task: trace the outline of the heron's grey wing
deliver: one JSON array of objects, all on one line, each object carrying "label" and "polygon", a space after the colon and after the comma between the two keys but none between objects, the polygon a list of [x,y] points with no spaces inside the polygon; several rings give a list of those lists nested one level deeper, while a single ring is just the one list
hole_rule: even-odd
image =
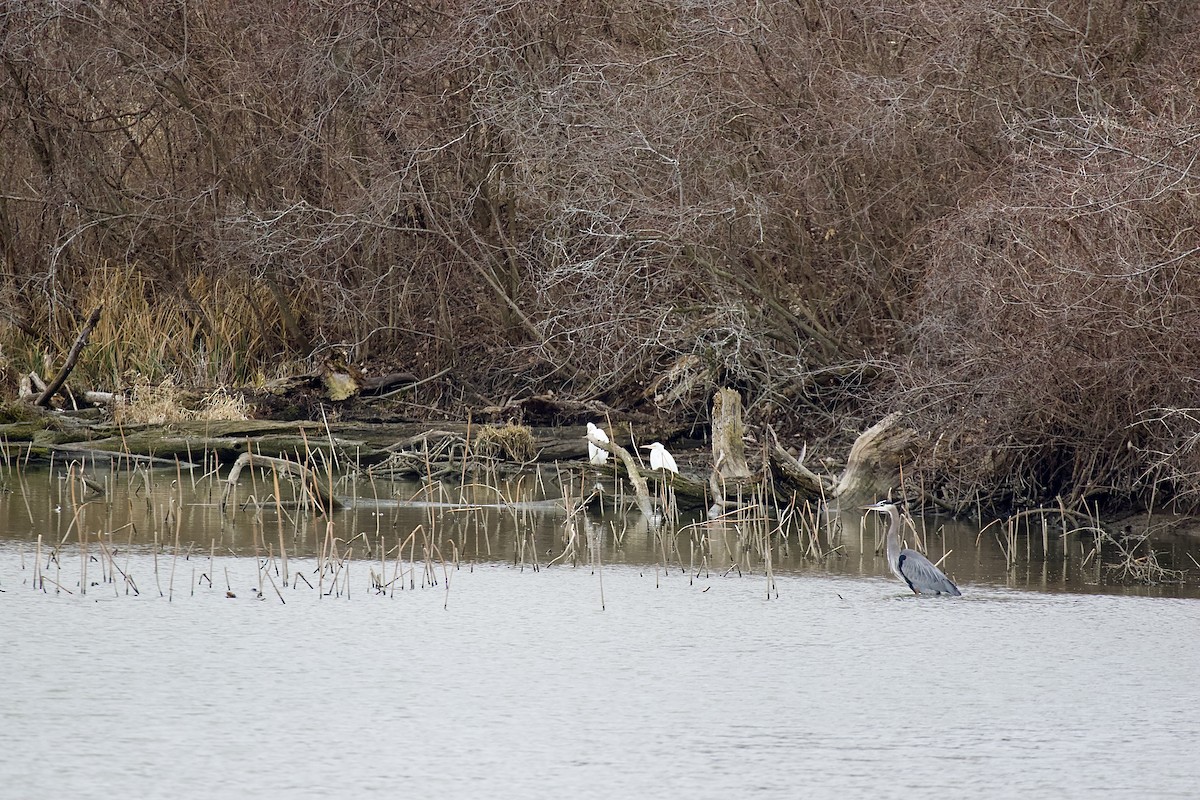
[{"label": "heron's grey wing", "polygon": [[900,552],[898,559],[898,568],[903,578],[914,592],[920,594],[942,594],[956,596],[962,595],[957,586],[923,555],[911,549],[905,549]]}]

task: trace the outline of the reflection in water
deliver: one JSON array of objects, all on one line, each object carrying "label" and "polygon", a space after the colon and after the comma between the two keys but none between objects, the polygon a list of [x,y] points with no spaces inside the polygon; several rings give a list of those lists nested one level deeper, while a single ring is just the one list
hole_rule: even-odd
[{"label": "reflection in water", "polygon": [[[401,543],[410,559],[420,560],[424,548],[432,562],[502,561],[537,570],[549,564],[630,564],[689,574],[761,575],[768,583],[777,573],[861,576],[889,576],[882,552],[884,525],[857,509],[843,513],[806,511],[789,519],[786,536],[778,536],[777,524],[740,524],[731,520],[681,522],[676,528],[657,529],[638,513],[615,513],[609,495],[602,510],[593,508],[575,518],[534,505],[522,510],[497,509],[497,501],[559,495],[560,491],[542,476],[519,479],[499,488],[477,485],[426,492],[419,484],[380,482],[348,484],[344,492],[357,498],[358,506],[333,513],[331,520],[274,499],[275,476],[246,474],[223,513],[221,506],[223,482],[198,470],[139,471],[131,473],[96,471],[94,480],[110,487],[103,496],[49,472],[9,472],[0,503],[0,539],[32,553],[40,534],[44,550],[83,544],[97,552],[150,548],[174,555],[176,542],[184,558],[246,556],[270,558],[329,555],[356,560],[394,558]],[[905,521],[904,544],[923,551],[964,589],[977,584],[1041,590],[1197,597],[1200,591],[1194,576],[1180,585],[1122,585],[1114,568],[1115,548],[1096,554],[1094,538],[1038,527],[1010,538],[999,524],[985,530],[948,518],[928,517]],[[1181,536],[1156,541],[1153,548],[1163,565],[1186,570],[1200,554],[1196,541]],[[491,506],[470,510],[447,508],[442,504],[463,499]],[[388,499],[435,501],[423,508],[388,506]],[[285,477],[280,490],[286,501],[296,495]]]},{"label": "reflection in water", "polygon": [[[949,523],[918,520],[910,533],[961,582],[966,596],[952,601],[907,595],[874,552],[878,531],[851,514],[763,549],[729,525],[685,527],[667,537],[611,513],[579,519],[573,530],[556,514],[380,509],[338,513],[331,529],[308,514],[249,504],[222,516],[212,489],[160,472],[149,487],[113,490],[111,501],[74,505],[62,483],[27,474],[3,495],[0,552],[0,648],[6,668],[0,715],[0,782],[7,796],[63,796],[264,797],[397,796],[560,798],[897,797],[1192,797],[1200,777],[1192,745],[1200,735],[1200,712],[1191,698],[1200,605],[1196,600],[1075,593],[1102,575],[1068,543],[1009,572],[995,540]],[[72,595],[31,589],[39,533],[45,566]],[[391,497],[412,487],[378,486],[363,496]],[[1072,592],[1014,591],[1011,586],[1067,588]],[[85,599],[77,593],[84,568],[92,584]],[[51,563],[44,554],[64,538],[68,543]],[[134,576],[141,594],[128,592],[121,573]],[[337,558],[317,561],[337,539]]]}]

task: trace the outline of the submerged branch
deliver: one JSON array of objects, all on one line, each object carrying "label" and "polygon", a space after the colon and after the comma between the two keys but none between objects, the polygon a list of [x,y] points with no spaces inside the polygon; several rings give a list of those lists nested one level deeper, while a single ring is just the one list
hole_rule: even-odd
[{"label": "submerged branch", "polygon": [[245,466],[265,465],[300,477],[306,487],[318,500],[322,510],[326,512],[343,507],[342,501],[323,487],[316,473],[307,467],[287,459],[242,453],[234,463],[227,478],[220,505],[223,511],[228,497],[235,487],[241,471]]}]

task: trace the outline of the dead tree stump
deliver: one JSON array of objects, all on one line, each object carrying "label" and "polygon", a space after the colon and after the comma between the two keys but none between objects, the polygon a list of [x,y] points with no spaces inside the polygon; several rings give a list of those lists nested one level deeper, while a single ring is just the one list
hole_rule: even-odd
[{"label": "dead tree stump", "polygon": [[727,499],[729,495],[755,481],[746,459],[744,442],[745,430],[740,395],[734,389],[722,388],[717,391],[712,400],[712,451],[713,465],[709,477],[709,488],[714,501],[709,515],[716,516],[729,511],[732,502]]},{"label": "dead tree stump", "polygon": [[898,483],[901,465],[914,453],[918,443],[918,436],[915,430],[899,424],[900,413],[892,413],[859,435],[852,447],[847,461],[847,465],[833,493],[837,498],[849,498],[853,501],[872,499],[885,494]]},{"label": "dead tree stump", "polygon": [[744,444],[745,426],[742,417],[742,406],[740,396],[736,390],[723,388],[717,391],[712,400],[712,443],[713,471],[718,481],[722,483],[750,481],[753,477],[747,463]]}]

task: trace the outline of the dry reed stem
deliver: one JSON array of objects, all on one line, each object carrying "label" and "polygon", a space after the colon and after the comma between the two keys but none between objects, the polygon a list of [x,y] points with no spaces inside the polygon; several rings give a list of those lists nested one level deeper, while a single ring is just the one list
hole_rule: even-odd
[{"label": "dry reed stem", "polygon": [[180,545],[179,536],[179,530],[177,526],[176,531],[174,549],[172,558],[168,594],[169,603],[173,598],[173,585],[175,570],[179,552]]}]

